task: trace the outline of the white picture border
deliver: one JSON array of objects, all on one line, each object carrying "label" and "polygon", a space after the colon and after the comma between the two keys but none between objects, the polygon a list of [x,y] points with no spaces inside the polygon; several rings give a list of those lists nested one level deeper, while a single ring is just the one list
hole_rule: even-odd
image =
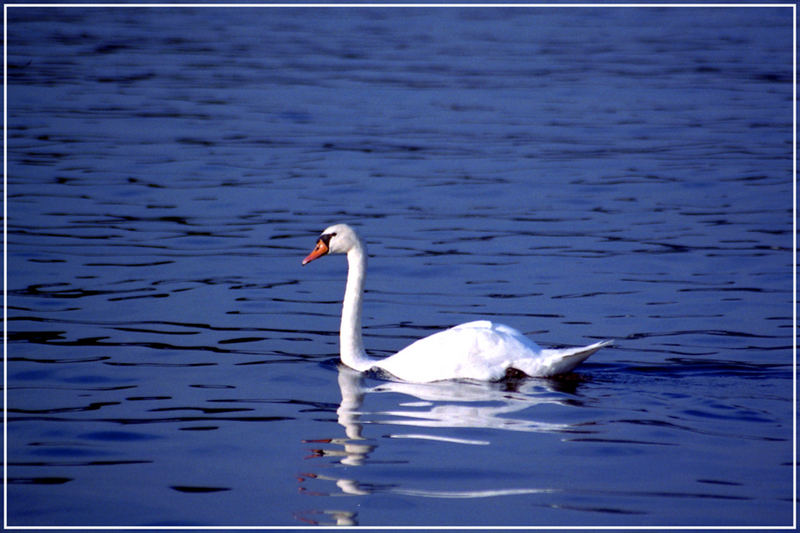
[{"label": "white picture border", "polygon": [[[201,530],[308,530],[312,529],[391,530],[660,530],[793,530],[797,528],[797,144],[797,5],[792,3],[577,3],[528,4],[524,3],[362,3],[233,3],[229,4],[199,3],[124,4],[106,3],[37,3],[15,4],[4,4],[3,96],[4,108],[3,143],[3,366],[4,371],[3,380],[3,440],[4,444],[3,515],[4,529],[13,530]],[[793,219],[793,300],[792,350],[793,362],[793,511],[792,524],[784,526],[531,526],[349,526],[107,526],[15,526],[8,523],[8,493],[7,489],[8,469],[8,429],[7,308],[8,277],[7,260],[7,193],[8,147],[7,126],[8,122],[7,77],[8,68],[7,55],[8,10],[31,8],[87,8],[92,7],[115,8],[195,8],[199,7],[236,8],[352,8],[421,8],[543,8],[640,8],[644,7],[675,8],[695,7],[729,9],[752,8],[791,8],[793,24],[793,173],[792,177]]]}]

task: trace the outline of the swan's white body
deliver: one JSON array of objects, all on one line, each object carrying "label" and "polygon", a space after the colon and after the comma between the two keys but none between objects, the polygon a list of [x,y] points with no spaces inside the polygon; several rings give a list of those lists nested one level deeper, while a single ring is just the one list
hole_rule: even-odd
[{"label": "swan's white body", "polygon": [[515,369],[529,376],[547,377],[565,373],[570,371],[608,342],[601,342],[583,348],[557,349],[542,349],[518,331],[506,325],[483,321],[475,321],[456,326],[416,341],[393,356],[375,363],[375,367],[382,369],[403,380],[414,382],[429,382],[455,378],[468,378],[483,381],[492,381],[504,378],[509,369]]},{"label": "swan's white body", "polygon": [[503,379],[511,368],[532,377],[547,377],[569,372],[591,355],[611,341],[599,342],[585,347],[561,349],[543,349],[511,327],[486,321],[475,321],[459,325],[416,341],[396,354],[381,360],[370,358],[364,350],[361,332],[362,299],[366,270],[366,249],[354,230],[345,224],[337,224],[326,229],[318,241],[315,250],[302,262],[305,264],[328,253],[347,253],[348,273],[340,329],[340,355],[342,363],[360,372],[376,369],[381,369],[401,380],[420,383],[463,378],[487,381]]}]

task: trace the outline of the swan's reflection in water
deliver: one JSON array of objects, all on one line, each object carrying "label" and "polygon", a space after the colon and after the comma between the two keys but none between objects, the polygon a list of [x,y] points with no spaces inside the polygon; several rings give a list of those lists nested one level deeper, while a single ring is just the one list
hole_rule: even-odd
[{"label": "swan's reflection in water", "polygon": [[[363,437],[364,425],[380,424],[383,430],[391,426],[426,428],[472,428],[535,432],[555,432],[576,431],[571,425],[535,421],[527,417],[515,417],[514,414],[538,405],[568,403],[563,392],[573,392],[578,382],[532,379],[510,380],[500,383],[488,383],[464,381],[448,381],[422,384],[388,381],[382,381],[373,386],[365,385],[366,380],[362,374],[340,365],[338,379],[342,400],[337,410],[337,421],[344,429],[345,436],[304,441],[325,446],[314,449],[309,459],[332,458],[315,472],[304,473],[299,477],[300,489],[303,494],[322,496],[363,496],[380,492],[432,498],[473,498],[554,492],[542,487],[486,489],[450,491],[405,488],[394,484],[376,484],[359,481],[359,471],[353,467],[362,467],[380,443],[380,439],[420,439],[479,446],[492,444],[489,440],[464,438],[440,434],[410,431],[383,433],[379,439]],[[330,509],[298,513],[298,519],[317,525],[357,525],[356,512]],[[395,393],[411,399],[394,404],[391,410],[371,412],[363,409],[365,395]],[[322,490],[310,487],[310,480],[324,481]]]}]

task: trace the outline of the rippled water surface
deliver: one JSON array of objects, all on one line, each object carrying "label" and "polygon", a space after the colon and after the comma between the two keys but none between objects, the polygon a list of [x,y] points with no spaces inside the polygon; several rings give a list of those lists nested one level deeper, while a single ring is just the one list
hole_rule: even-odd
[{"label": "rippled water surface", "polygon": [[[56,8],[8,7],[8,176],[7,512],[9,525],[621,525],[789,525],[792,521],[792,10],[788,8],[556,8],[518,9]],[[387,355],[440,328],[482,317],[502,321],[553,347],[616,339],[569,377],[489,383],[404,384],[338,367],[338,325],[346,262],[334,256],[300,268],[320,229],[343,220],[358,227],[371,252],[364,319],[366,348],[374,356]]]}]

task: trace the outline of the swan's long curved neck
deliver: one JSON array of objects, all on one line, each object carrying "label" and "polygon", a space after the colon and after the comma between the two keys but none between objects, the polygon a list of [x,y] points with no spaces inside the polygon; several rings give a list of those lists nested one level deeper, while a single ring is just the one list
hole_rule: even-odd
[{"label": "swan's long curved neck", "polygon": [[340,333],[340,357],[342,362],[349,367],[362,372],[371,368],[376,362],[367,356],[363,346],[361,326],[362,308],[362,299],[365,280],[367,257],[365,247],[360,242],[347,252],[348,268],[348,273],[341,320]]}]

